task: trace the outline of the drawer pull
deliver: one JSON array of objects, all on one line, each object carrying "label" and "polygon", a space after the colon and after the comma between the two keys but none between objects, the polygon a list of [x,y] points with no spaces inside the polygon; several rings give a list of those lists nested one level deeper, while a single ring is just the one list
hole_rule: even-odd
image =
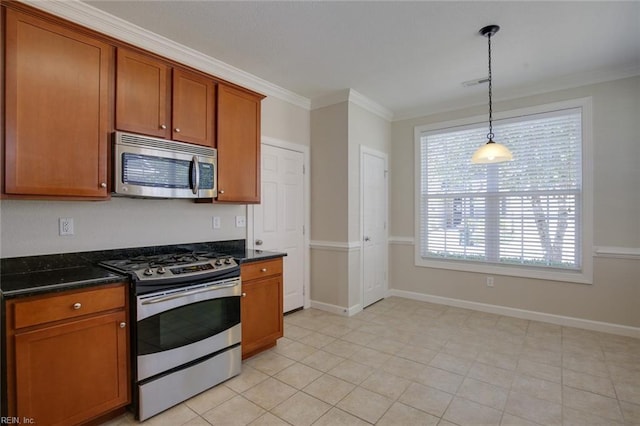
[{"label": "drawer pull", "polygon": [[263,272],[267,272],[267,268],[263,268],[259,271]]},{"label": "drawer pull", "polygon": [[74,310],[78,310],[82,307],[81,303],[75,303],[74,305],[73,303],[73,308]]},{"label": "drawer pull", "polygon": [[125,328],[126,326],[126,322],[122,322],[119,324],[120,328]]}]

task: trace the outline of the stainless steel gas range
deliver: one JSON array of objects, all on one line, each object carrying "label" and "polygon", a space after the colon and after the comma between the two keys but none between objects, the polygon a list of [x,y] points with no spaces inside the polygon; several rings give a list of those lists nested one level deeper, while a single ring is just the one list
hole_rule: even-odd
[{"label": "stainless steel gas range", "polygon": [[241,334],[240,305],[241,291],[240,268],[232,257],[212,252],[191,252],[144,256],[100,262],[102,266],[115,271],[128,274],[132,281],[132,318],[137,318],[137,325],[132,332],[133,374],[134,382],[133,401],[137,419],[144,420],[240,373],[241,365]]}]

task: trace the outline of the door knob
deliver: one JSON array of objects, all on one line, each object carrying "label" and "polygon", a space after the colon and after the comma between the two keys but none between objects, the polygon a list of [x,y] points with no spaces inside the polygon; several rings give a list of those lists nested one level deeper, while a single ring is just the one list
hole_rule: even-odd
[{"label": "door knob", "polygon": [[370,237],[366,236],[364,238],[365,243],[366,242],[370,241]]},{"label": "door knob", "polygon": [[255,244],[258,245],[262,245],[263,243],[263,241],[259,239],[255,241]]}]

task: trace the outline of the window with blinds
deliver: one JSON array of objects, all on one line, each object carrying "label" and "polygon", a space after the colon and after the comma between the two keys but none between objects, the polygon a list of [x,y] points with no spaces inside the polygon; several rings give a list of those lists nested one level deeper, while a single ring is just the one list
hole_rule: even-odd
[{"label": "window with blinds", "polygon": [[416,135],[419,160],[417,199],[417,254],[421,259],[534,268],[547,270],[578,271],[582,270],[583,142],[582,107],[577,107],[504,119],[494,121],[495,140],[506,145],[513,153],[513,161],[504,163],[481,165],[471,163],[470,159],[482,141],[486,141],[487,123],[419,131]]}]

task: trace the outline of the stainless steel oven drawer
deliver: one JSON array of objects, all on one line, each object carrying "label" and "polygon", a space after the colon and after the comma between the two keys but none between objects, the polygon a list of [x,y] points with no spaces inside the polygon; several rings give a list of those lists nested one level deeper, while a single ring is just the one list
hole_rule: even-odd
[{"label": "stainless steel oven drawer", "polygon": [[142,384],[138,384],[138,412],[139,420],[143,421],[212,387],[239,374],[241,370],[241,346],[236,346],[201,362],[179,370]]}]

